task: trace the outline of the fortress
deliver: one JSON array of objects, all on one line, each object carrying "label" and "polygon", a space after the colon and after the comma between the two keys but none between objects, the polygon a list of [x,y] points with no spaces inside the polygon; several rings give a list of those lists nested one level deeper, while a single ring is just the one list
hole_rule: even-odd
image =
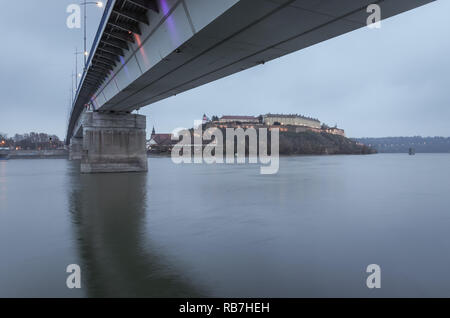
[{"label": "fortress", "polygon": [[[229,115],[225,115],[221,117],[214,116],[210,120],[204,113],[203,118],[203,123],[208,128],[215,127],[224,129],[229,128],[267,128],[269,131],[277,127],[282,134],[284,132],[299,133],[310,131],[317,133],[326,133],[334,135],[339,135],[345,137],[345,130],[335,127],[330,127],[322,123],[317,119],[296,114],[270,114],[255,116]],[[150,140],[147,141],[147,149],[166,152],[171,150],[176,142],[171,139],[172,135],[165,133],[156,133],[154,128],[153,128]]]},{"label": "fortress", "polygon": [[294,132],[296,133],[308,131],[312,131],[318,133],[327,133],[335,135],[345,136],[345,131],[337,127],[330,127],[321,123],[318,119],[296,114],[268,114],[256,116],[227,115],[220,118],[214,115],[210,121],[206,115],[203,116],[203,123],[211,127],[226,128],[257,128],[266,127],[270,129],[276,127],[280,129],[280,132]]},{"label": "fortress", "polygon": [[294,114],[290,115],[278,114],[267,114],[262,116],[262,120],[264,124],[270,126],[274,125],[289,126],[287,125],[296,126],[301,126],[319,129],[321,128],[321,124],[319,120],[312,118]]}]

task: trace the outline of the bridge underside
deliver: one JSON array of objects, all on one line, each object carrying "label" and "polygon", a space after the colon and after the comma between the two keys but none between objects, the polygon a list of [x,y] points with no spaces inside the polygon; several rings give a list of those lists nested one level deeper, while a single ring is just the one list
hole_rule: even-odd
[{"label": "bridge underside", "polygon": [[[365,26],[368,18],[367,5],[378,2],[381,8],[382,17],[386,18],[429,2],[430,0],[411,1],[407,0],[387,0],[383,1],[365,0],[330,0],[326,1],[308,0],[287,1],[243,0],[238,2],[203,29],[193,34],[184,42],[141,75],[129,86],[112,94],[105,92],[105,102],[96,103],[98,110],[131,111],[218,79],[241,71]],[[152,59],[151,55],[156,53],[146,50],[146,45],[151,48],[150,42],[157,40],[150,37],[147,43],[143,43],[143,50],[136,52],[139,67],[145,69],[145,58]],[[184,27],[189,28],[180,17],[178,22]],[[121,81],[117,76],[116,83]]]},{"label": "bridge underside", "polygon": [[202,0],[110,0],[105,24],[87,72],[84,76],[72,112],[66,140],[70,140],[76,133],[76,128],[81,126],[80,116],[88,103],[99,113],[127,113],[169,97],[238,72],[366,26],[369,15],[366,8],[371,4],[378,4],[381,8],[381,18],[385,19],[428,3],[435,0],[224,0],[218,1]]}]

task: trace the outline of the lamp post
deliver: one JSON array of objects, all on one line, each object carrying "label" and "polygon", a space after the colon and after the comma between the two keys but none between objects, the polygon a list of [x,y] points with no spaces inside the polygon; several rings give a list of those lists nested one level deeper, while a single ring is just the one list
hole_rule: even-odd
[{"label": "lamp post", "polygon": [[71,80],[72,78],[71,93],[71,105],[73,105],[74,97],[74,90],[75,92],[74,85],[74,74],[72,70]]},{"label": "lamp post", "polygon": [[84,57],[84,65],[83,69],[84,71],[86,70],[87,56],[88,55],[87,48],[87,34],[86,36],[87,30],[87,5],[91,4],[95,4],[97,7],[102,8],[103,6],[103,2],[99,1],[94,2],[90,1],[84,1],[79,4],[83,6],[84,6],[84,49],[83,53]]},{"label": "lamp post", "polygon": [[79,89],[78,88],[78,78],[81,77],[81,73],[78,72],[78,55],[83,54],[85,53],[81,51],[80,51],[76,48],[74,53],[75,57],[75,90]]}]

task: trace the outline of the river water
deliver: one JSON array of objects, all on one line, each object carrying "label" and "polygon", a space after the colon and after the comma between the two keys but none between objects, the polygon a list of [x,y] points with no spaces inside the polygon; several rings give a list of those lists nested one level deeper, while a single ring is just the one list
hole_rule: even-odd
[{"label": "river water", "polygon": [[[450,155],[446,154],[381,154],[368,156],[321,156],[281,158],[279,174],[261,176],[257,165],[174,165],[169,158],[149,158],[149,173],[80,175],[78,163],[61,160],[18,160],[0,161],[0,297],[86,297],[123,296],[188,297],[193,296],[244,297],[331,297],[450,296]],[[68,289],[66,285],[66,266],[77,263],[81,269],[82,289]],[[368,289],[366,285],[366,266],[377,263],[381,269],[381,289]]]}]

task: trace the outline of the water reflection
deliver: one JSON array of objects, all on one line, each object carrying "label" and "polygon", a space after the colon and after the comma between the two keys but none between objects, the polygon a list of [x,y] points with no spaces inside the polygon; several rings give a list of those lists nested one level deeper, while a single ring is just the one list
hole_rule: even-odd
[{"label": "water reflection", "polygon": [[83,285],[89,297],[177,297],[200,296],[199,292],[186,280],[170,266],[165,263],[161,252],[145,239],[145,231],[147,196],[147,174],[114,174],[80,175],[78,165],[74,164],[69,170],[69,179],[71,187],[69,191],[69,207],[72,219],[77,248],[81,262]]},{"label": "water reflection", "polygon": [[[1,161],[0,159],[0,206],[6,205],[6,197],[7,193],[6,182],[6,161]],[[6,207],[7,206],[3,207],[6,208]]]},{"label": "water reflection", "polygon": [[[0,189],[4,199],[0,204],[0,297],[166,296],[267,297],[444,297],[450,296],[449,255],[450,242],[449,191],[450,168],[448,154],[419,154],[413,157],[400,155],[302,157],[281,158],[279,174],[267,176],[259,176],[259,167],[226,165],[174,165],[169,158],[150,158],[148,174],[94,175],[79,175],[79,165],[62,160],[9,160],[0,164]],[[82,267],[83,286],[81,290],[71,290],[66,287],[66,265],[76,263]],[[382,288],[376,291],[366,288],[367,264],[379,264],[382,269]]]}]

